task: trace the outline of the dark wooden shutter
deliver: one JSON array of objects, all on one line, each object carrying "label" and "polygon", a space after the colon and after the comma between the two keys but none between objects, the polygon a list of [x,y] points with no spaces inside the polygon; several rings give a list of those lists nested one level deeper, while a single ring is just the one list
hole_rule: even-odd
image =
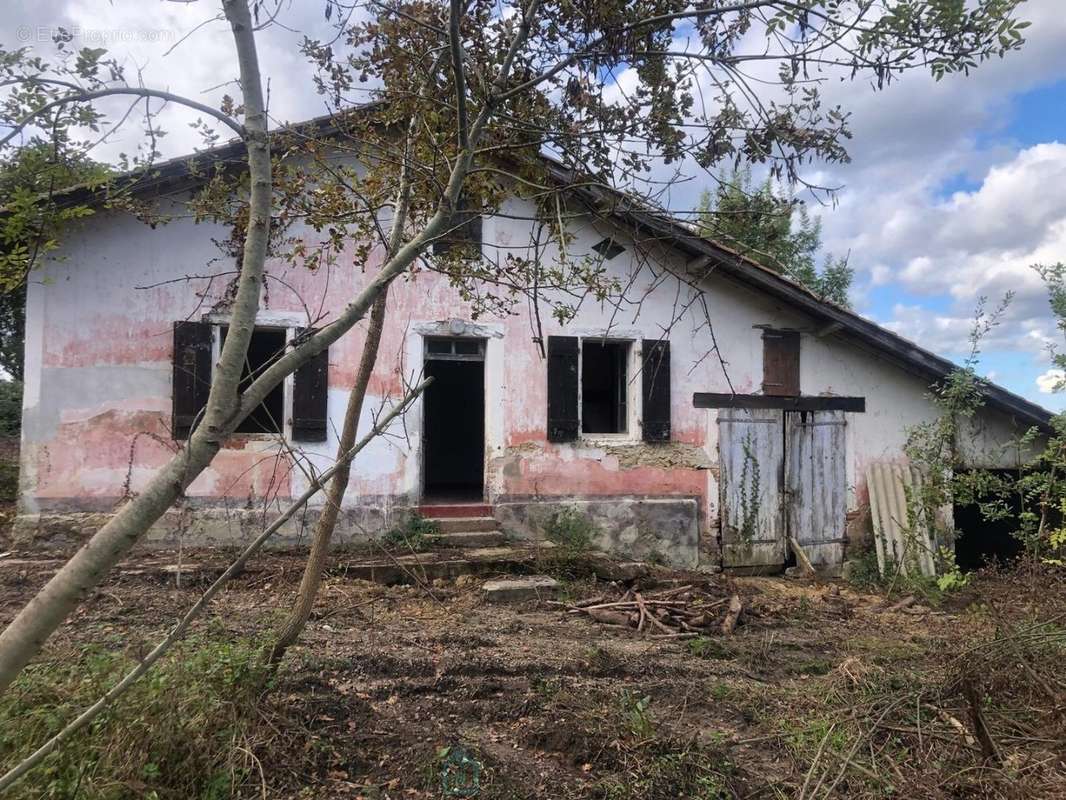
[{"label": "dark wooden shutter", "polygon": [[649,442],[670,441],[671,431],[670,345],[668,339],[658,341],[644,341],[643,347],[642,383],[643,401],[642,417],[643,439]]},{"label": "dark wooden shutter", "polygon": [[187,321],[174,322],[173,335],[172,434],[175,439],[188,439],[198,416],[207,403],[210,388],[212,365],[212,326],[207,323]]},{"label": "dark wooden shutter", "polygon": [[[297,441],[323,441],[327,440],[328,400],[328,348],[313,357],[295,372],[293,390],[292,438]],[[297,331],[297,336],[307,333],[305,329]]]},{"label": "dark wooden shutter", "polygon": [[762,386],[765,395],[791,396],[800,396],[800,333],[795,331],[764,330],[763,335],[763,360],[764,374]]},{"label": "dark wooden shutter", "polygon": [[577,439],[579,428],[578,401],[578,373],[579,341],[577,337],[561,336],[549,336],[548,341],[548,359],[547,372],[548,382],[547,439],[552,442],[569,442]]}]

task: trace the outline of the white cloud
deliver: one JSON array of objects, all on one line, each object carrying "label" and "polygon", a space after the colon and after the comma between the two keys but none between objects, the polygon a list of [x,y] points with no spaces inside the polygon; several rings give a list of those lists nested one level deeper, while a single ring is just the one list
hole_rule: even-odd
[{"label": "white cloud", "polygon": [[1066,381],[1066,372],[1061,369],[1052,368],[1037,376],[1036,383],[1039,392],[1043,394],[1051,394],[1056,392],[1063,386]]}]

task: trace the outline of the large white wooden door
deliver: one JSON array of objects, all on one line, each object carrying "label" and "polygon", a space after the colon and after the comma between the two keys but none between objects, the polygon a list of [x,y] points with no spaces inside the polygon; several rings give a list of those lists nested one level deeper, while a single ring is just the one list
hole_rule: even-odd
[{"label": "large white wooden door", "polygon": [[785,501],[787,530],[803,548],[813,565],[833,565],[842,563],[845,538],[847,502],[847,485],[845,467],[845,417],[843,411],[819,411],[815,412],[790,412],[785,415]]},{"label": "large white wooden door", "polygon": [[782,410],[721,409],[718,416],[719,436],[720,500],[723,564],[728,567],[771,567],[783,565],[785,558],[784,517],[782,507],[782,471],[784,443],[782,432]]}]

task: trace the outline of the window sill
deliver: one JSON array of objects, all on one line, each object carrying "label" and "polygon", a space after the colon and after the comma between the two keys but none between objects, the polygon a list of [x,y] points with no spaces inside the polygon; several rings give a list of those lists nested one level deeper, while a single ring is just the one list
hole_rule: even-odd
[{"label": "window sill", "polygon": [[635,445],[642,443],[642,438],[631,433],[619,433],[615,434],[607,433],[599,434],[580,434],[577,440],[578,443],[584,444],[590,446],[604,446],[608,445],[613,446],[630,444]]},{"label": "window sill", "polygon": [[280,434],[242,432],[235,432],[226,437],[222,444],[222,449],[253,449],[265,451],[273,447],[284,449],[284,441]]}]

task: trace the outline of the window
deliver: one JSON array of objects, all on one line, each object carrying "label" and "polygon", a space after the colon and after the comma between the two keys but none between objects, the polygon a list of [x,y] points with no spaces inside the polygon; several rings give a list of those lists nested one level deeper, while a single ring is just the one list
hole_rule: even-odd
[{"label": "window", "polygon": [[586,339],[581,342],[581,420],[583,433],[626,433],[628,428],[626,395],[628,390],[627,365],[631,344],[626,341],[610,341]]},{"label": "window", "polygon": [[[277,328],[255,328],[250,340],[238,390],[243,392],[262,372],[284,353],[286,342],[286,330]],[[279,433],[283,429],[284,415],[284,383],[279,383],[267,396],[262,403],[249,414],[234,430],[238,433]],[[224,345],[228,331],[228,326],[220,326],[220,347]]]},{"label": "window", "polygon": [[467,209],[465,201],[460,200],[459,207],[454,213],[444,234],[433,242],[432,251],[434,255],[457,255],[463,258],[477,259],[481,257],[482,231],[482,216],[476,212]]},{"label": "window", "polygon": [[[291,423],[291,439],[298,441],[324,441],[327,437],[328,415],[328,348],[312,357],[296,371],[291,378],[278,384],[258,407],[236,428],[236,432],[277,434],[285,431],[287,414]],[[175,439],[187,439],[201,417],[209,395],[213,365],[217,359],[217,349],[225,340],[229,327],[208,322],[181,321],[174,323],[172,396],[173,400],[172,433]],[[275,325],[258,327],[253,330],[239,386],[242,391],[271,363],[283,353],[288,343],[290,328]],[[303,336],[309,331],[298,329],[293,332],[293,339]],[[291,387],[291,406],[287,406],[286,386]]]},{"label": "window", "polygon": [[766,329],[763,333],[763,370],[764,374],[762,386],[764,394],[778,396],[800,396],[800,335],[798,331],[790,331]]},{"label": "window", "polygon": [[635,434],[639,425],[640,437],[649,442],[669,441],[671,436],[670,415],[671,410],[669,341],[663,340],[622,341],[593,337],[549,336],[547,345],[547,440],[553,442],[568,442],[577,440],[581,434]]},{"label": "window", "polygon": [[425,342],[425,358],[439,360],[484,360],[485,348],[485,340],[477,338],[460,338],[426,337]]},{"label": "window", "polygon": [[620,254],[625,251],[625,247],[612,238],[608,237],[593,245],[591,248],[604,258],[604,260],[611,260]]}]

